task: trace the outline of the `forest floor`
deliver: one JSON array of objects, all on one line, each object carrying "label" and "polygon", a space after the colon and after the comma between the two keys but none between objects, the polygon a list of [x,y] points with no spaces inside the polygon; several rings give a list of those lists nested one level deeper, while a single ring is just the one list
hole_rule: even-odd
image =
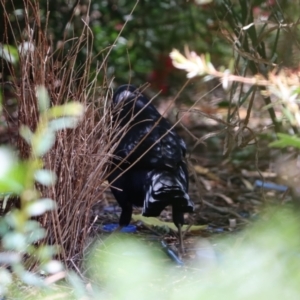
[{"label": "forest floor", "polygon": [[[255,134],[255,138],[250,141],[247,145],[238,147],[234,140],[230,145],[225,147],[227,131],[210,137],[202,143],[198,142],[201,137],[224,130],[224,125],[195,113],[191,113],[183,119],[181,124],[176,127],[178,133],[183,137],[187,144],[188,152],[187,156],[189,165],[190,181],[189,194],[195,204],[195,213],[186,216],[186,224],[190,225],[185,236],[186,260],[192,262],[194,258],[203,255],[201,248],[206,250],[212,248],[212,241],[215,237],[238,232],[258,219],[261,211],[266,207],[275,203],[279,204],[291,201],[291,199],[287,192],[280,190],[286,188],[281,185],[277,167],[279,151],[268,147],[272,130],[268,128],[270,122],[268,116],[263,117],[254,111],[251,116],[248,125]],[[169,208],[163,211],[159,219],[164,223],[159,223],[155,220],[140,217],[141,209],[135,208],[132,224],[136,225],[137,230],[136,234],[152,243],[153,239],[164,240],[171,249],[176,253],[177,233],[172,227],[172,214]],[[106,235],[110,233],[103,233],[103,224],[118,223],[120,208],[110,191],[106,190],[104,197],[93,207],[94,232]],[[227,110],[217,108],[214,113],[224,120]],[[238,126],[230,133],[233,137],[238,130]],[[246,116],[246,111],[241,108],[240,115]],[[266,185],[271,184],[269,188],[261,188],[262,183]],[[226,147],[231,149],[227,154],[223,154]],[[168,117],[172,120],[172,115]],[[246,135],[244,139],[250,137]]]}]

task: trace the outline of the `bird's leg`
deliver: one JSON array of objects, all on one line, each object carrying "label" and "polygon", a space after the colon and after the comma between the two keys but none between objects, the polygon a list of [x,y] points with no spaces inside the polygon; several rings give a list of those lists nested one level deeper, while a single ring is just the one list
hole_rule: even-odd
[{"label": "bird's leg", "polygon": [[182,232],[182,225],[180,224],[178,224],[178,229],[179,245],[179,253],[181,257],[184,253],[183,237]]},{"label": "bird's leg", "polygon": [[132,212],[132,205],[130,203],[126,203],[126,205],[121,206],[122,210],[120,217],[119,224],[119,226],[112,232],[116,233],[120,233],[123,228],[124,227],[128,226],[129,222],[130,223]]},{"label": "bird's leg", "polygon": [[183,237],[182,232],[182,224],[184,224],[184,215],[182,211],[180,206],[173,205],[172,207],[172,211],[173,221],[175,225],[178,229],[178,233],[179,243],[178,253],[179,253],[181,257],[184,253]]}]

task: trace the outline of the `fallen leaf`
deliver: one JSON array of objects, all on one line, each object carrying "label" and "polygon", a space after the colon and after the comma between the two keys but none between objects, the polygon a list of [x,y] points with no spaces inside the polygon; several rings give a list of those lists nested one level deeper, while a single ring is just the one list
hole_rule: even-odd
[{"label": "fallen leaf", "polygon": [[253,191],[254,188],[252,184],[247,180],[243,178],[241,178],[242,181],[248,190]]},{"label": "fallen leaf", "polygon": [[220,177],[215,174],[211,172],[210,171],[210,170],[199,165],[195,165],[194,167],[194,171],[195,170],[197,174],[204,175],[210,179],[218,182],[222,182],[223,180],[219,178]]},{"label": "fallen leaf", "polygon": [[199,165],[195,165],[194,168],[196,172],[197,173],[203,175],[207,175],[205,174],[209,173],[209,169],[205,168],[203,168],[203,167]]},{"label": "fallen leaf", "polygon": [[[137,214],[133,214],[131,218],[135,221],[140,221],[146,225],[147,226],[152,226],[161,227],[165,226],[175,231],[177,231],[177,227],[173,224],[175,223],[168,222],[164,222],[154,217],[145,217],[140,214],[136,215]],[[189,229],[189,231],[196,231],[203,230],[207,229],[207,225],[192,225]],[[190,226],[188,225],[183,225],[182,228],[183,232],[184,231]]]},{"label": "fallen leaf", "polygon": [[232,205],[234,204],[234,202],[230,197],[223,195],[225,194],[218,193],[214,193],[214,195],[219,197],[223,199],[227,204]]}]

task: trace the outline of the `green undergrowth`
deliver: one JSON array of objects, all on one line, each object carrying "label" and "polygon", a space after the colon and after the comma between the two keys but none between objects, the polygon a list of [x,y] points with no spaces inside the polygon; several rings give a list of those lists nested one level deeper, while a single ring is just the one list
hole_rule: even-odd
[{"label": "green undergrowth", "polygon": [[[18,287],[14,285],[10,291],[11,299],[146,299],[248,299],[298,299],[300,294],[299,280],[300,275],[298,271],[300,266],[299,255],[300,244],[299,233],[299,219],[297,214],[286,208],[276,207],[267,210],[255,224],[244,231],[237,234],[211,240],[204,243],[205,238],[199,238],[198,252],[199,258],[193,265],[175,266],[164,253],[136,238],[132,235],[122,234],[113,234],[105,239],[96,239],[86,256],[82,272],[84,279],[74,276],[52,285],[46,291],[35,287]],[[211,254],[206,257],[202,257],[205,252]],[[26,291],[26,297],[21,291]]]}]

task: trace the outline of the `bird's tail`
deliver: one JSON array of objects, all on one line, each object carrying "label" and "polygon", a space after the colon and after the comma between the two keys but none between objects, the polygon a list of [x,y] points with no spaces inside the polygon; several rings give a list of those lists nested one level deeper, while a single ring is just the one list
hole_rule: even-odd
[{"label": "bird's tail", "polygon": [[145,186],[146,194],[144,202],[143,213],[144,216],[158,216],[165,207],[170,205],[177,208],[175,209],[182,213],[189,212],[193,212],[194,208],[194,205],[189,196],[187,192],[187,183],[178,173],[177,175],[172,172],[166,171],[158,171],[151,174]]}]

